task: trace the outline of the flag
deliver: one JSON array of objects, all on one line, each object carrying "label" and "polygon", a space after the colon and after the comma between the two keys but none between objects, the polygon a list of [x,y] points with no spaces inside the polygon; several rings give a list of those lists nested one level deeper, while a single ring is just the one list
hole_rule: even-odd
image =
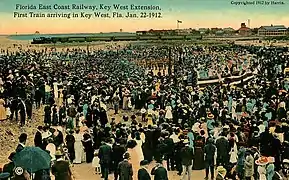
[{"label": "flag", "polygon": [[182,21],[178,20],[177,19],[177,23],[182,23]]}]

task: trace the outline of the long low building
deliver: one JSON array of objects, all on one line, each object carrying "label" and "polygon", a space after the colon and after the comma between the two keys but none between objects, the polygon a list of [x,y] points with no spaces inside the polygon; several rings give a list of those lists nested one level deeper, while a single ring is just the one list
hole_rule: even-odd
[{"label": "long low building", "polygon": [[288,32],[287,28],[283,25],[273,25],[269,26],[261,26],[258,31],[258,35],[261,36],[285,36],[289,33]]}]

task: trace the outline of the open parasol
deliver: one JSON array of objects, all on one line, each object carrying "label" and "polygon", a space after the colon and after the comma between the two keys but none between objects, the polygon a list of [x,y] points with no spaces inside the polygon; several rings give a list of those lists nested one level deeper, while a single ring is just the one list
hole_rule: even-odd
[{"label": "open parasol", "polygon": [[25,148],[14,156],[13,161],[15,165],[15,167],[21,167],[27,170],[28,172],[33,173],[34,173],[40,170],[50,169],[51,163],[51,158],[50,154],[46,151],[45,151],[38,147],[25,147]]}]

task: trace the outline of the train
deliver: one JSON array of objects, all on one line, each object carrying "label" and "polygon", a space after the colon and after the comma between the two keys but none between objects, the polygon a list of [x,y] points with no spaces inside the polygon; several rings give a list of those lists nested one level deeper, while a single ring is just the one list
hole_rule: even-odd
[{"label": "train", "polygon": [[84,36],[76,37],[78,36],[72,37],[41,37],[35,38],[32,40],[32,44],[49,44],[54,43],[52,44],[59,43],[66,43],[83,42],[87,42],[104,41],[108,42],[113,41],[138,41],[159,40],[201,40],[203,36],[185,35],[129,35],[125,36],[88,36],[82,37]]}]

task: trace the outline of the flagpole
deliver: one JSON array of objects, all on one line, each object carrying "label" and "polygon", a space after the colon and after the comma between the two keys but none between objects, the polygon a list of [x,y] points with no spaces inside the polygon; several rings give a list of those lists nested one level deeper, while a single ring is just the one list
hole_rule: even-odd
[{"label": "flagpole", "polygon": [[177,20],[177,29],[179,29],[179,24],[183,22],[179,20]]}]

